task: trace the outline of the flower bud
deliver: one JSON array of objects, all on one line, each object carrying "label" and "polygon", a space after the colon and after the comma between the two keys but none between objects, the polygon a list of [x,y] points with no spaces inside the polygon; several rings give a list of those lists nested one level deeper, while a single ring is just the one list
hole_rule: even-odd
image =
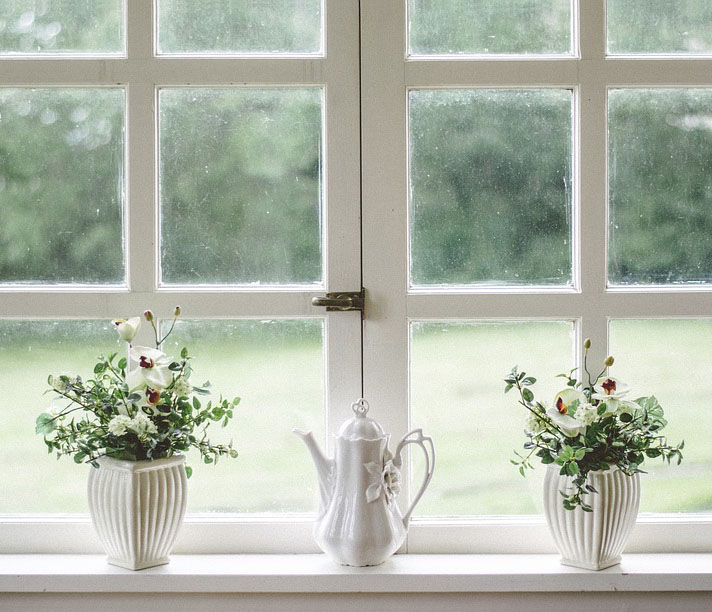
[{"label": "flower bud", "polygon": [[177,305],[174,310],[174,317],[177,317],[181,315],[182,309],[180,305]]},{"label": "flower bud", "polygon": [[153,321],[154,317],[153,313],[150,309],[145,311],[144,311],[143,315],[146,320],[150,322]]},{"label": "flower bud", "polygon": [[608,367],[612,366],[614,363],[614,357],[610,355],[608,356],[607,356],[604,362],[605,366]]},{"label": "flower bud", "polygon": [[590,338],[586,338],[584,341],[583,345],[586,350],[590,349],[591,345],[591,341]]}]

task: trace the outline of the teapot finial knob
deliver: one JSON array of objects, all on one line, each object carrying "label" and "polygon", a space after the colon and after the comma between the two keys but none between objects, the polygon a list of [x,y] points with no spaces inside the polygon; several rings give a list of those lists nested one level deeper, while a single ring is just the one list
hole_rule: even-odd
[{"label": "teapot finial knob", "polygon": [[352,403],[351,408],[357,417],[365,417],[369,410],[369,403],[364,398],[360,398],[357,402]]}]

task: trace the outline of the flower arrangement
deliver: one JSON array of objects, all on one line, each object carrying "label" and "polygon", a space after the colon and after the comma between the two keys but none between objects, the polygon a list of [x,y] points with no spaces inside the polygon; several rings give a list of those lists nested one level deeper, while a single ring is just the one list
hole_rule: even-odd
[{"label": "flower arrangement", "polygon": [[670,445],[660,431],[667,425],[663,410],[655,396],[641,397],[632,401],[626,398],[630,391],[628,384],[607,375],[615,360],[611,355],[606,358],[601,372],[593,378],[588,370],[587,357],[591,344],[590,338],[584,341],[584,372],[587,378],[585,382],[574,378],[575,369],[568,373],[558,375],[567,381],[566,387],[555,395],[552,404],[548,407],[535,399],[532,388],[537,379],[520,372],[516,365],[505,379],[505,394],[515,387],[520,395],[519,403],[528,411],[524,430],[528,440],[523,447],[530,452],[525,456],[515,451],[516,459],[511,461],[524,477],[526,469],[532,469],[531,458],[534,454],[544,464],[555,464],[560,467],[560,475],[572,477],[572,488],[562,491],[564,509],[572,510],[578,507],[587,512],[593,511],[591,505],[586,502],[586,495],[598,492],[587,481],[588,472],[609,470],[614,465],[626,474],[644,473],[641,466],[646,458],[661,458],[669,463],[674,458],[681,463],[684,441],[676,446]]},{"label": "flower arrangement", "polygon": [[[36,421],[36,432],[43,435],[49,453],[56,451],[58,457],[72,455],[76,463],[87,462],[98,468],[97,459],[102,456],[131,461],[165,458],[188,451],[191,447],[197,449],[206,464],[215,463],[220,456],[237,457],[237,452],[231,445],[212,444],[206,436],[206,430],[212,422],[222,422],[223,427],[227,425],[240,399],[209,401],[203,405],[198,397],[209,394],[209,381],[198,387],[190,383],[191,367],[187,348],[183,348],[178,359],[172,359],[159,348],[173,330],[182,308],[176,306],[170,330],[161,337],[152,312],[148,310],[142,314],[153,328],[155,348],[131,345],[141,326],[141,318],[117,319],[112,322],[120,338],[128,344],[128,357],[117,358],[117,353],[99,357],[93,371],[93,377],[85,381],[81,377],[64,374],[48,377],[49,391],[55,393],[59,406],[39,415]],[[187,477],[191,475],[191,468],[186,467]]]}]

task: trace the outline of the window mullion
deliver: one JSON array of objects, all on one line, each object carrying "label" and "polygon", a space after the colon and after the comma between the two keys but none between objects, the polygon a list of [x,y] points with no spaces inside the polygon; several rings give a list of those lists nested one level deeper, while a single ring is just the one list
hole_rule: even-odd
[{"label": "window mullion", "polygon": [[[366,289],[366,317],[364,323],[364,393],[371,403],[372,414],[393,437],[395,441],[408,431],[408,322],[406,316],[407,260],[406,88],[404,62],[405,20],[405,2],[383,2],[379,0],[363,0],[361,4],[362,128],[363,164],[362,168],[363,212],[363,276]],[[407,508],[409,476],[405,474],[403,480],[404,489],[400,496],[402,508]]]}]

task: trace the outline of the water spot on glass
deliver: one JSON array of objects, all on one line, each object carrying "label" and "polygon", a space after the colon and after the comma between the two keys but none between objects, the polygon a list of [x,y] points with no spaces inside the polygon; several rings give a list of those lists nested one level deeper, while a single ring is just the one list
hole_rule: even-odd
[{"label": "water spot on glass", "polygon": [[20,16],[15,25],[15,31],[19,33],[25,33],[30,31],[34,23],[35,15],[33,11],[27,11]]},{"label": "water spot on glass", "polygon": [[72,112],[70,116],[71,120],[76,123],[80,123],[86,120],[89,115],[89,109],[82,106],[80,106],[75,108]]},{"label": "water spot on glass", "polygon": [[29,100],[14,99],[13,102],[14,102],[13,109],[18,116],[28,116],[31,112],[32,108]]},{"label": "water spot on glass", "polygon": [[50,125],[56,122],[57,118],[57,115],[55,111],[51,109],[44,109],[40,115],[40,122],[44,125]]}]

